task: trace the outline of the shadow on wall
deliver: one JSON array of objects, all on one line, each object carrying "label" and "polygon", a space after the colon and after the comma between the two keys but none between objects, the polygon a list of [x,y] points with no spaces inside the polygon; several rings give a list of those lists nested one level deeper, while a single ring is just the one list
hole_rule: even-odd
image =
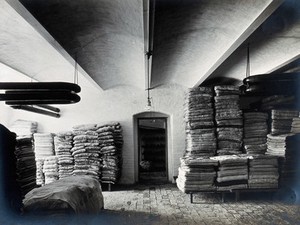
[{"label": "shadow on wall", "polygon": [[214,77],[216,78],[209,79],[204,81],[201,85],[202,86],[208,86],[225,85],[242,85],[242,81],[234,78],[220,77]]},{"label": "shadow on wall", "polygon": [[[195,31],[195,26],[197,19],[197,15],[199,15],[203,9],[203,4],[198,0],[166,0],[164,1],[156,1],[154,32],[154,38],[153,61],[152,66],[153,71],[152,75],[153,77],[151,87],[156,87],[161,84],[166,83],[172,74],[175,65],[182,64],[179,60],[179,55],[183,53],[184,44],[187,40]],[[160,75],[164,73],[164,77]]]}]

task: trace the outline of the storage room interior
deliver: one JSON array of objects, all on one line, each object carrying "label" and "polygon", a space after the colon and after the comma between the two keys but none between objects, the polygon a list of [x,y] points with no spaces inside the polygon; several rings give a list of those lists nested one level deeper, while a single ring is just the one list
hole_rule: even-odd
[{"label": "storage room interior", "polygon": [[[283,224],[297,224],[299,218],[300,186],[297,160],[299,160],[300,128],[298,91],[300,71],[300,2],[296,0],[76,0],[43,1],[35,0],[1,0],[0,5],[0,81],[1,93],[0,112],[2,156],[1,183],[6,183],[1,189],[1,207],[13,208],[18,216],[16,220],[25,224],[31,223],[26,216],[33,213],[68,215],[88,213],[107,216],[113,218],[114,224],[137,224],[143,221],[147,224],[240,224],[244,215],[229,216],[225,196],[235,195],[228,205],[235,204],[239,207],[249,203],[253,208],[258,207],[251,196],[261,192],[266,212],[276,211]],[[71,90],[71,96],[79,97],[77,101],[58,104],[52,99],[43,103],[45,93],[57,93],[58,98],[66,99],[66,91],[54,86],[54,82],[79,87],[80,91]],[[56,192],[57,196],[63,195],[56,207],[49,209],[39,190],[53,192],[52,187],[64,189]],[[92,200],[88,203],[77,205],[82,199],[72,205],[67,200],[72,194],[67,187],[78,187]],[[217,216],[206,217],[200,213],[202,205],[210,209],[209,214],[219,207],[226,213],[227,221]],[[30,98],[35,94],[41,94],[34,104],[21,96],[28,93]],[[195,210],[198,214],[187,217],[179,205],[184,203],[186,212]],[[271,169],[262,176],[261,181],[253,174],[262,173],[262,167]],[[255,224],[261,223],[254,214],[245,216]],[[242,193],[251,198],[248,202],[238,202]],[[52,153],[46,152],[50,145],[44,142],[50,137]],[[86,156],[98,158],[91,163],[90,159],[77,158]],[[58,171],[62,165],[66,165],[65,174]],[[49,88],[41,90],[41,83],[49,84]],[[20,182],[20,175],[32,174]],[[281,216],[283,212],[288,213],[289,221]],[[209,195],[213,193],[213,204],[209,203]],[[170,203],[163,202],[166,195],[170,197]],[[15,88],[14,84],[24,84],[23,88]],[[161,202],[157,201],[158,190],[162,197]],[[152,195],[156,196],[156,204],[152,205]],[[204,200],[203,204],[195,204],[195,200]],[[267,224],[276,224],[273,217]],[[9,99],[11,93],[16,93],[14,99]],[[57,110],[45,108],[44,103]],[[113,224],[104,219],[102,224]],[[36,89],[25,86],[31,83]],[[56,162],[55,173],[52,162]],[[181,220],[175,217],[181,213]],[[292,169],[286,165],[295,165]]]}]

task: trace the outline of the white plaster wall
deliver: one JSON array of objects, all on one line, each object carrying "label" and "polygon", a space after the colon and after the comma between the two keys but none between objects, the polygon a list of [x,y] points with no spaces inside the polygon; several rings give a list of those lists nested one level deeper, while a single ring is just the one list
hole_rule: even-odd
[{"label": "white plaster wall", "polygon": [[[99,90],[84,82],[79,80],[79,85],[83,88],[80,94],[81,100],[79,103],[70,105],[62,105],[58,106],[61,110],[61,117],[59,119],[47,116],[19,110],[12,110],[7,106],[4,103],[0,105],[0,122],[8,126],[17,119],[33,120],[38,122],[38,132],[54,132],[66,130],[70,130],[74,125],[88,123],[101,123],[107,121],[116,121],[120,122],[123,128],[124,143],[123,150],[123,166],[121,183],[134,183],[134,140],[133,115],[145,111],[146,101],[146,91],[137,88],[132,86],[120,86],[104,91]],[[183,117],[183,108],[184,92],[187,89],[177,84],[170,84],[155,89],[150,92],[153,100],[154,111],[161,112],[170,115],[171,129],[171,143],[172,149],[168,150],[173,152],[173,158],[168,162],[173,164],[173,173],[172,177],[177,175],[179,164],[179,158],[183,155],[185,143],[185,137]]]}]

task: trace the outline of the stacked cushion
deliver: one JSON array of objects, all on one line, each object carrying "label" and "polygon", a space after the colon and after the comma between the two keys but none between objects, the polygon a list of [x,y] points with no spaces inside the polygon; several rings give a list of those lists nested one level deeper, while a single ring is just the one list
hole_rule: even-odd
[{"label": "stacked cushion", "polygon": [[183,157],[180,159],[181,163],[179,170],[179,174],[176,182],[178,187],[181,191],[186,193],[196,191],[211,191],[216,189],[214,183],[216,176],[216,168],[218,164],[218,161],[205,157],[191,158],[193,157]]},{"label": "stacked cushion", "polygon": [[100,178],[100,167],[101,163],[100,154],[100,149],[98,137],[98,133],[96,131],[96,124],[84,124],[82,125],[74,126],[73,129],[74,136],[73,139],[73,146],[71,150],[72,154],[74,158],[74,168],[73,175],[89,175],[99,180]]},{"label": "stacked cushion", "polygon": [[105,183],[116,183],[121,175],[122,155],[122,151],[121,151],[123,143],[122,130],[120,123],[114,122],[103,124],[98,124],[96,132],[98,133],[98,138],[101,150],[102,164],[101,177],[101,181]]},{"label": "stacked cushion", "polygon": [[226,85],[216,86],[214,88],[216,96],[214,97],[215,103],[215,117],[217,128],[217,155],[225,155],[240,154],[242,145],[243,133],[243,127],[242,129],[243,121],[243,115],[239,105],[239,96],[240,92],[238,86]]},{"label": "stacked cushion", "polygon": [[55,153],[57,157],[58,161],[58,165],[59,179],[67,177],[72,175],[73,174],[74,166],[74,158],[71,153],[71,150],[73,146],[73,133],[69,131],[70,132],[63,132],[57,133],[54,139]]}]

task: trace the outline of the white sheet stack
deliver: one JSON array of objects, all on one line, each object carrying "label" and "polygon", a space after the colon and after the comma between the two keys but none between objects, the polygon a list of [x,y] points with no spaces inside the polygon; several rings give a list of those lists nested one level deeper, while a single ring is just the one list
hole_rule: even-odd
[{"label": "white sheet stack", "polygon": [[98,138],[101,149],[102,164],[101,177],[101,181],[104,183],[111,183],[113,184],[117,182],[119,178],[121,173],[122,155],[122,147],[123,143],[122,130],[120,123],[116,122],[111,122],[104,124],[98,124],[97,127]]},{"label": "white sheet stack", "polygon": [[71,150],[73,146],[73,133],[70,131],[67,132],[63,132],[57,133],[54,139],[55,153],[57,157],[58,161],[58,163],[59,179],[74,175],[73,174],[74,166],[74,158],[71,153]]},{"label": "white sheet stack", "polygon": [[100,149],[98,137],[98,133],[96,131],[96,124],[85,124],[81,125],[75,126],[73,128],[74,137],[73,138],[73,143],[74,145],[71,151],[74,158],[74,168],[73,175],[88,175],[93,177],[99,180],[100,176],[100,168],[101,164],[100,153]]},{"label": "white sheet stack", "polygon": [[20,137],[24,138],[27,137],[32,137],[32,134],[37,132],[37,126],[38,126],[37,122],[32,121],[22,120],[19,119],[19,120],[14,121],[12,125],[9,127],[10,131],[16,133],[17,136]]},{"label": "white sheet stack", "polygon": [[58,180],[59,176],[58,171],[58,166],[57,157],[55,156],[49,156],[45,158],[43,166],[43,171],[45,179],[45,184],[48,184],[53,182],[57,180]]},{"label": "white sheet stack", "polygon": [[45,184],[45,180],[43,172],[43,166],[45,158],[49,157],[50,156],[54,156],[53,134],[49,133],[35,133],[33,134],[34,140],[34,148],[37,172],[36,173],[36,181],[37,185],[43,185]]}]

